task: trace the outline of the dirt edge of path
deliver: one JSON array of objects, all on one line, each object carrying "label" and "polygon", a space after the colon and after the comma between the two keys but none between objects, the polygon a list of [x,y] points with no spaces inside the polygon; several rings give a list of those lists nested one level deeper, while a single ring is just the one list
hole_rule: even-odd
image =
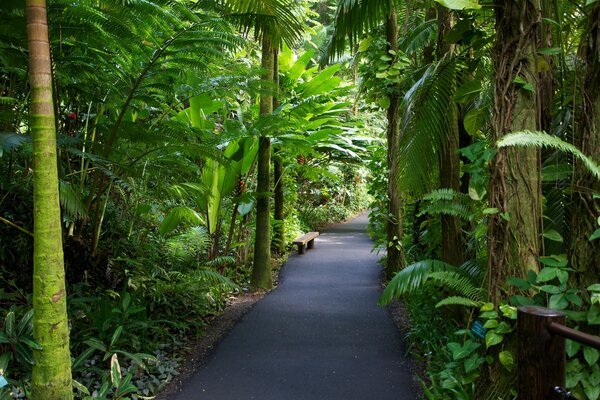
[{"label": "dirt edge of path", "polygon": [[213,318],[205,328],[200,338],[192,339],[186,343],[184,354],[181,354],[182,362],[178,369],[178,374],[155,398],[155,400],[167,400],[180,391],[185,382],[189,380],[197,370],[201,368],[208,360],[210,355],[216,347],[227,335],[236,324],[250,309],[268,293],[262,292],[256,293],[244,293],[236,296],[229,299],[228,304],[222,313]]}]

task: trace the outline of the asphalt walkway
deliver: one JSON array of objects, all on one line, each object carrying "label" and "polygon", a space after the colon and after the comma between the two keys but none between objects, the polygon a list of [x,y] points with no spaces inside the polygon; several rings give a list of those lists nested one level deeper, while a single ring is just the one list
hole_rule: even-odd
[{"label": "asphalt walkway", "polygon": [[372,244],[364,232],[368,218],[364,215],[348,223],[339,224],[321,234],[315,242],[315,249],[307,251],[305,255],[292,255],[282,269],[279,286],[253,308],[218,346],[208,363],[182,386],[182,391],[173,399],[182,400],[240,400],[245,399],[268,400],[403,400],[416,399],[410,363],[404,356],[400,334],[384,310],[376,305],[380,291],[379,280],[381,269],[377,264],[378,255],[370,253]]}]

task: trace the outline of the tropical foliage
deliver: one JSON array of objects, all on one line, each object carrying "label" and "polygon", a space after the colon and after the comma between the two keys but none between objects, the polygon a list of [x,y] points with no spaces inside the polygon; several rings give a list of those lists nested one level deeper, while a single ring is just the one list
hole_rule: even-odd
[{"label": "tropical foliage", "polygon": [[[59,380],[65,392],[55,398],[124,398],[155,395],[174,375],[181,345],[226,306],[228,296],[248,290],[268,290],[293,238],[369,208],[373,239],[382,255],[388,281],[380,303],[403,299],[411,323],[408,346],[427,371],[420,377],[426,398],[503,399],[515,398],[515,319],[517,306],[535,304],[567,311],[570,326],[598,335],[600,263],[600,54],[599,29],[600,1],[441,0],[420,2],[353,0],[228,0],[208,2],[185,0],[48,0],[45,8],[39,1],[3,0],[0,4],[0,269],[0,374],[9,384],[0,388],[0,398],[37,397]],[[600,399],[598,352],[569,342],[567,388],[579,398]],[[39,13],[47,10],[48,40],[42,54],[39,38],[28,44],[28,25],[44,26]],[[41,335],[40,327],[60,321],[62,341]],[[56,278],[41,290],[40,275]],[[35,18],[25,11],[25,3],[37,6]]]}]

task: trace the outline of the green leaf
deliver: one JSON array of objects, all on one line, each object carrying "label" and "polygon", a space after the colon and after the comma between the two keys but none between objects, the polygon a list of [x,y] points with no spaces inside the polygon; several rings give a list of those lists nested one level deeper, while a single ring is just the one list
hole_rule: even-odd
[{"label": "green leaf", "polygon": [[483,304],[480,309],[481,312],[485,312],[494,310],[495,308],[494,304],[490,302]]},{"label": "green leaf", "polygon": [[537,276],[537,283],[546,282],[554,279],[558,277],[557,276],[558,269],[554,268],[546,267],[541,270]]},{"label": "green leaf", "polygon": [[194,225],[201,225],[204,223],[202,217],[194,210],[188,207],[175,207],[170,210],[161,223],[159,227],[159,234],[165,235],[171,232],[177,228],[179,224],[185,221]]},{"label": "green leaf", "polygon": [[482,91],[481,81],[477,80],[467,82],[457,89],[454,98],[455,101],[462,104],[470,100],[478,95]]},{"label": "green leaf", "polygon": [[587,287],[588,292],[589,291],[595,291],[600,292],[600,284],[593,284]]},{"label": "green leaf", "polygon": [[600,239],[600,228],[598,229],[596,229],[589,238],[589,241],[591,241],[595,240]]},{"label": "green leaf", "polygon": [[341,78],[334,76],[340,69],[342,65],[340,64],[334,64],[320,72],[319,74],[304,84],[299,86],[298,91],[302,92],[304,96],[312,96],[326,93],[338,87],[341,82]]},{"label": "green leaf", "polygon": [[377,101],[378,105],[382,108],[384,109],[388,109],[390,106],[391,102],[389,97],[387,96],[381,96]]},{"label": "green leaf", "polygon": [[40,351],[43,349],[41,345],[37,342],[32,339],[25,337],[20,337],[19,340],[22,343],[26,344],[29,348]]},{"label": "green leaf", "polygon": [[94,353],[94,352],[98,350],[94,347],[88,347],[87,349],[83,351],[80,355],[76,357],[72,364],[72,368],[75,370]]},{"label": "green leaf", "polygon": [[470,356],[466,361],[465,359],[464,365],[465,371],[467,374],[475,370],[482,364],[485,362],[485,358],[480,356],[479,354],[475,353]]},{"label": "green leaf", "polygon": [[555,294],[557,295],[552,295],[549,300],[549,308],[557,310],[562,310],[568,307],[568,301],[565,296],[566,295],[560,294]]},{"label": "green leaf", "polygon": [[496,332],[492,331],[488,331],[485,338],[486,348],[486,349],[502,342],[504,338],[503,335],[497,334]]},{"label": "green leaf", "polygon": [[445,7],[454,10],[459,10],[480,9],[481,5],[476,2],[465,0],[435,0],[440,4]]},{"label": "green leaf", "polygon": [[501,363],[509,372],[513,370],[515,365],[513,353],[509,351],[503,351],[499,353],[499,360]]},{"label": "green leaf", "polygon": [[592,306],[589,310],[587,314],[587,320],[588,324],[593,325],[600,325],[600,313],[597,306]]},{"label": "green leaf", "polygon": [[540,287],[540,290],[543,292],[551,294],[557,294],[561,293],[561,291],[559,287],[554,285],[544,285]]},{"label": "green leaf", "polygon": [[566,257],[566,255],[562,254],[560,255],[545,256],[539,257],[539,261],[543,264],[547,266],[554,267],[562,268],[567,266],[568,265],[568,261]]},{"label": "green leaf", "polygon": [[511,277],[509,278],[508,279],[508,283],[514,286],[523,291],[527,291],[531,288],[531,284],[527,281],[524,279],[516,277]]},{"label": "green leaf", "polygon": [[453,356],[453,360],[456,361],[465,358],[471,354],[480,347],[480,344],[471,340],[467,340],[462,346],[458,343],[454,342],[448,343],[448,347],[452,352]]},{"label": "green leaf", "polygon": [[5,318],[4,331],[9,340],[14,338],[16,333],[15,330],[15,315],[14,311],[9,311],[6,316]]},{"label": "green leaf", "polygon": [[561,244],[564,240],[560,234],[555,230],[546,230],[543,235],[546,239],[557,242],[561,242]]},{"label": "green leaf", "polygon": [[600,180],[600,167],[595,163],[593,159],[587,156],[576,147],[571,144],[566,142],[555,136],[549,135],[545,132],[525,131],[519,131],[503,136],[502,139],[497,142],[497,147],[517,146],[550,147],[565,152],[569,153],[579,159],[596,178]]},{"label": "green leaf", "polygon": [[584,346],[583,353],[585,359],[589,366],[593,365],[597,362],[600,357],[600,353],[594,348],[588,346]]},{"label": "green leaf", "polygon": [[111,341],[109,347],[111,349],[113,348],[115,344],[118,340],[121,335],[123,330],[123,326],[121,325],[119,326],[118,326],[112,336]]},{"label": "green leaf", "polygon": [[577,354],[581,347],[581,344],[577,342],[570,339],[566,339],[566,352],[569,358],[573,357],[576,353]]},{"label": "green leaf", "polygon": [[555,47],[551,48],[539,48],[538,50],[538,54],[545,55],[557,55],[561,53],[562,51],[563,50],[559,47]]},{"label": "green leaf", "polygon": [[290,69],[287,75],[287,77],[292,83],[296,83],[305,71],[312,58],[314,54],[314,50],[310,49],[312,50],[307,51],[301,55]]},{"label": "green leaf", "polygon": [[493,329],[497,327],[498,327],[499,324],[497,320],[492,319],[487,321],[486,321],[484,325],[483,324],[483,328],[488,329]]},{"label": "green leaf", "polygon": [[513,329],[509,324],[505,322],[501,322],[495,330],[496,333],[499,334],[503,334],[501,335],[507,334],[513,331]]},{"label": "green leaf", "polygon": [[504,316],[508,318],[513,320],[517,318],[517,308],[513,306],[511,306],[507,304],[504,304],[499,306],[499,308],[503,315]]}]

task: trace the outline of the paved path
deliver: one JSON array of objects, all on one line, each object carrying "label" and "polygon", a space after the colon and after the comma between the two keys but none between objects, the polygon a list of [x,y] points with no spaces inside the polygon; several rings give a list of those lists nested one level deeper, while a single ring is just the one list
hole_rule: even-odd
[{"label": "paved path", "polygon": [[181,400],[240,400],[245,399],[268,400],[407,400],[416,398],[409,363],[404,357],[400,335],[385,311],[376,304],[380,291],[379,278],[381,270],[377,265],[378,256],[370,253],[372,243],[364,233],[367,217],[361,216],[348,223],[337,225],[321,234],[315,243],[315,248],[304,255],[292,255],[281,271],[279,286],[252,309],[220,344],[206,365],[183,385],[182,390],[174,399]]}]

